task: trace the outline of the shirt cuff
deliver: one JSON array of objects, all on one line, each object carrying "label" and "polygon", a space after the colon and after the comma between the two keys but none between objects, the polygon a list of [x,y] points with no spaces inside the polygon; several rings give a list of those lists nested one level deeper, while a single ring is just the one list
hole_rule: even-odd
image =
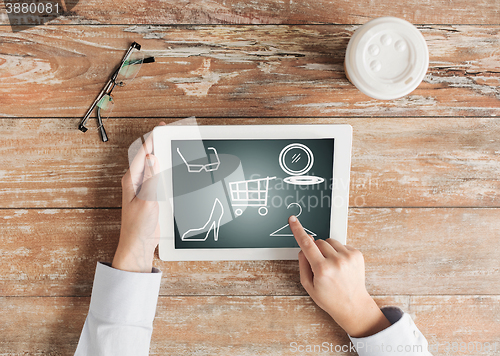
[{"label": "shirt cuff", "polygon": [[[403,312],[400,308],[394,307],[385,307],[380,309],[392,325],[373,335],[363,338],[356,338],[349,336],[350,339],[357,351],[359,356],[373,356],[386,355],[390,353],[409,355],[431,355],[428,351],[428,342],[416,326],[409,314]],[[403,353],[397,353],[399,349]]]},{"label": "shirt cuff", "polygon": [[116,269],[111,267],[111,264],[98,262],[95,275],[89,311],[97,318],[112,322],[117,322],[132,325],[150,325],[154,319],[162,274],[160,270],[153,268],[152,273],[146,273],[130,272]]}]

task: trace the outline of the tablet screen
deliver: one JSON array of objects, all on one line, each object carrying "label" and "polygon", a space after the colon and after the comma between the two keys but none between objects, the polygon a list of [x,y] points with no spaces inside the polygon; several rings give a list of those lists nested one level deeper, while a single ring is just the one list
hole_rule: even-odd
[{"label": "tablet screen", "polygon": [[334,149],[334,138],[316,139],[237,139],[171,140],[173,204],[175,228],[174,249],[283,248],[298,247],[286,219],[291,215],[296,215],[308,233],[316,238],[328,238],[330,234]]}]

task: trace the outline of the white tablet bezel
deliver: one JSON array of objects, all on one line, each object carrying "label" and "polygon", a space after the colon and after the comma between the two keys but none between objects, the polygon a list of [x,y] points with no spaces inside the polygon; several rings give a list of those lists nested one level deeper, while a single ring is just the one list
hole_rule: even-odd
[{"label": "white tablet bezel", "polygon": [[175,249],[174,240],[173,191],[171,169],[172,165],[171,140],[243,139],[310,139],[333,138],[334,142],[333,187],[331,200],[330,237],[346,244],[349,197],[349,185],[351,158],[352,134],[352,126],[343,124],[331,125],[236,125],[214,126],[158,126],[153,130],[154,153],[158,158],[161,172],[171,172],[162,175],[158,183],[158,188],[162,195],[169,198],[159,200],[159,218],[161,235],[159,247],[159,258],[165,261],[235,260],[296,260],[300,248],[271,248]]}]

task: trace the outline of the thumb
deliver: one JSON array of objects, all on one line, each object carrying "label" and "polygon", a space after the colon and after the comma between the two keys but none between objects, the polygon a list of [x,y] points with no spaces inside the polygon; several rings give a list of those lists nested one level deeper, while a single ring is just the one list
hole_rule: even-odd
[{"label": "thumb", "polygon": [[155,175],[158,168],[158,159],[152,154],[147,154],[146,156],[145,163],[143,181],[143,183],[150,179],[151,178]]},{"label": "thumb", "polygon": [[144,173],[143,180],[140,191],[137,195],[138,199],[149,201],[156,201],[157,186],[158,180],[158,173],[159,165],[157,157],[152,154],[147,154],[145,160]]}]

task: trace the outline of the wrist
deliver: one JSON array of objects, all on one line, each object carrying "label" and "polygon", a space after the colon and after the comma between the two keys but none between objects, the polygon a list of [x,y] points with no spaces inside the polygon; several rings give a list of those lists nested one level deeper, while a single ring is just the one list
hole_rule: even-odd
[{"label": "wrist", "polygon": [[345,320],[338,324],[352,337],[361,338],[371,336],[385,329],[391,325],[390,323],[370,295],[367,293],[360,298],[360,299],[350,310],[349,314]]},{"label": "wrist", "polygon": [[131,248],[123,247],[119,245],[114,256],[112,264],[112,267],[118,269],[131,272],[151,273],[152,269],[153,260],[154,254],[154,248],[151,251],[138,248]]}]

